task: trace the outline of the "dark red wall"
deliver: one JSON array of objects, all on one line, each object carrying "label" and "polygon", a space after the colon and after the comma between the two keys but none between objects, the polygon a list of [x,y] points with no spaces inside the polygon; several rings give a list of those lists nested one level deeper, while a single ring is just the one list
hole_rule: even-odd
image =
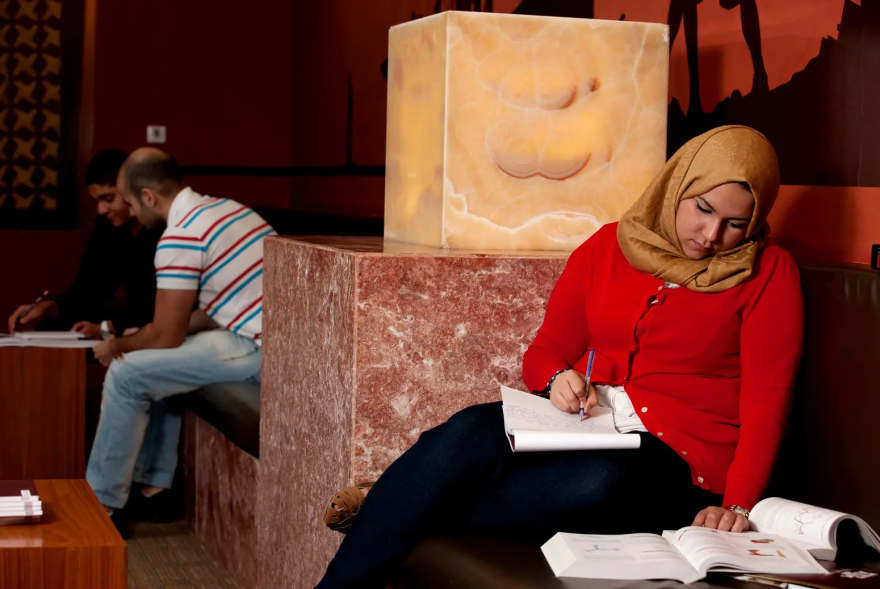
[{"label": "dark red wall", "polygon": [[98,7],[97,24],[94,146],[98,148],[112,145],[128,151],[145,143],[147,124],[165,124],[168,128],[167,148],[182,164],[257,166],[291,166],[293,141],[294,54],[293,45],[294,1],[279,1],[250,4],[229,0],[127,0],[123,2],[101,0]]}]

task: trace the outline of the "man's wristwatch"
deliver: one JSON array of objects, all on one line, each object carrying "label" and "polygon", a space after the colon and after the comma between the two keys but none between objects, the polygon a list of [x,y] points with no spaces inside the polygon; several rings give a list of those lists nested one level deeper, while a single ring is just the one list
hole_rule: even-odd
[{"label": "man's wristwatch", "polygon": [[750,515],[750,511],[744,508],[737,505],[732,504],[725,507],[730,511],[736,514],[741,515],[748,519]]},{"label": "man's wristwatch", "polygon": [[114,335],[110,328],[109,321],[104,319],[100,324],[101,338],[105,340]]}]

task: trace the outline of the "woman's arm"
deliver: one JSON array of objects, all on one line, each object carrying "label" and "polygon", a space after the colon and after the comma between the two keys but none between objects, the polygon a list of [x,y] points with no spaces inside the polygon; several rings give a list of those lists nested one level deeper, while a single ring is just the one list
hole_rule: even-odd
[{"label": "woman's arm", "polygon": [[550,379],[557,371],[571,368],[587,351],[590,339],[587,322],[585,293],[588,280],[589,259],[594,249],[590,239],[572,253],[564,270],[553,290],[549,299],[543,323],[534,341],[525,353],[523,360],[523,378],[530,390],[539,391],[546,387]]},{"label": "woman's arm", "polygon": [[783,250],[774,248],[773,255],[759,271],[766,277],[760,290],[744,311],[741,332],[741,351],[740,434],[734,458],[728,472],[723,506],[737,505],[750,510],[766,490],[785,429],[798,367],[803,346],[803,299],[797,267],[792,256]]}]

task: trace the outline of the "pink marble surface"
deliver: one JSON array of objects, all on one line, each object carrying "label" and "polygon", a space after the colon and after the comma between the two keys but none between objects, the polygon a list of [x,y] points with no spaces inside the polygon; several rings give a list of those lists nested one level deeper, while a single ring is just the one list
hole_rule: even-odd
[{"label": "pink marble surface", "polygon": [[[300,240],[273,238],[266,241],[264,293],[264,336],[261,414],[261,475],[258,498],[262,587],[314,587],[342,538],[323,527],[322,516],[329,498],[340,488],[354,482],[373,479],[414,442],[421,431],[437,425],[464,406],[500,399],[499,384],[522,388],[521,358],[542,319],[548,296],[565,263],[567,254],[544,255],[407,252],[391,252],[375,240]],[[296,509],[284,510],[277,506],[296,499]]]},{"label": "pink marble surface", "polygon": [[321,518],[328,499],[351,479],[352,394],[354,389],[354,286],[356,258],[326,249],[299,245],[280,239],[271,239],[264,247],[264,320],[261,402],[261,475],[258,497],[258,515],[262,586],[266,588],[314,587],[342,538],[324,527]]},{"label": "pink marble surface", "polygon": [[260,587],[256,508],[259,461],[236,446],[212,426],[195,416],[187,416],[195,421],[194,427],[187,428],[187,433],[195,430],[194,459],[195,489],[195,531],[218,561],[242,589],[256,589]]},{"label": "pink marble surface", "polygon": [[355,414],[352,467],[354,480],[375,480],[388,465],[414,443],[421,432],[445,421],[451,414],[469,405],[500,400],[500,385],[525,390],[521,370],[522,357],[543,318],[548,296],[564,265],[566,257],[544,258],[514,257],[434,257],[415,260],[398,256],[361,257],[358,264]]}]

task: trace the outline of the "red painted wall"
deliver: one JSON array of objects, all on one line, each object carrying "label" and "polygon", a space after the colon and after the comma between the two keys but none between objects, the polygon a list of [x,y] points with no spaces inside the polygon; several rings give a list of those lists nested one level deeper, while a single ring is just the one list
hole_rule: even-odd
[{"label": "red painted wall", "polygon": [[101,0],[98,5],[97,22],[94,147],[115,146],[128,151],[145,144],[147,124],[162,124],[168,127],[168,143],[164,146],[184,164],[286,166],[292,164],[293,142],[294,57],[293,46],[294,1],[260,2],[252,5],[230,0],[127,0],[123,2]]}]

